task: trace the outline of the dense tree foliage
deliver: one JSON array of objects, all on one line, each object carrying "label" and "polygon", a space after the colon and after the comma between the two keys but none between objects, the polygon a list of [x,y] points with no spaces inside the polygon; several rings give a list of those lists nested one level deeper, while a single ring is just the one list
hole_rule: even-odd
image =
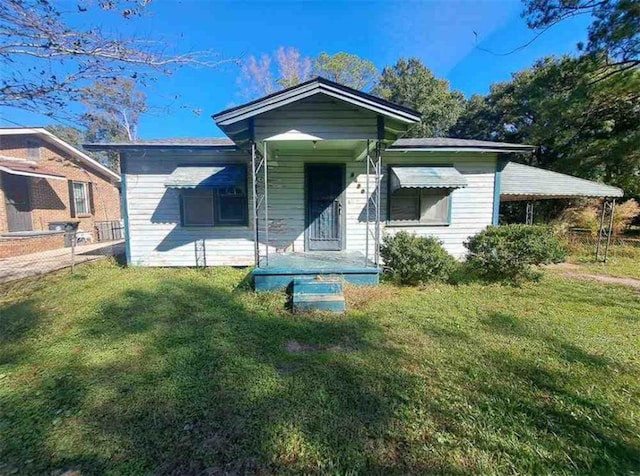
[{"label": "dense tree foliage", "polygon": [[383,69],[378,85],[374,88],[374,93],[392,102],[416,109],[423,114],[421,122],[410,130],[410,135],[416,137],[445,136],[449,128],[455,123],[463,109],[464,97],[460,92],[450,90],[449,83],[445,80],[436,78],[433,74],[419,59],[413,58],[409,59],[401,59],[394,65]]},{"label": "dense tree foliage", "polygon": [[314,61],[314,74],[358,90],[368,90],[373,86],[378,77],[378,70],[372,62],[361,58],[356,55],[342,52],[331,55],[323,51]]},{"label": "dense tree foliage", "polygon": [[298,49],[281,47],[273,55],[249,56],[241,65],[241,75],[239,79],[243,95],[248,98],[253,98],[267,95],[279,90],[294,86],[309,79],[314,76],[320,76],[355,89],[364,90],[370,89],[376,81],[378,73],[374,64],[353,54],[341,52],[332,55],[325,52],[320,53],[317,58],[303,57]]},{"label": "dense tree foliage", "polygon": [[[593,21],[588,28],[588,41],[586,45],[578,44],[579,48],[589,55],[594,55],[607,58],[606,62],[600,64],[599,75],[595,80],[640,65],[640,1],[632,0],[524,0],[525,8],[523,15],[526,19],[529,26],[534,29],[546,29],[568,18],[578,15],[587,14],[593,16]],[[624,68],[615,68],[620,65]]]},{"label": "dense tree foliage", "polygon": [[640,73],[636,70],[625,70],[594,83],[593,78],[598,77],[603,61],[591,56],[584,56],[578,59],[566,57],[560,58],[551,57],[540,60],[531,68],[514,74],[511,81],[493,84],[487,97],[474,96],[466,102],[465,111],[449,133],[455,137],[526,143],[540,146],[535,155],[528,160],[537,165],[590,179],[600,180],[623,188],[627,195],[640,195]]}]

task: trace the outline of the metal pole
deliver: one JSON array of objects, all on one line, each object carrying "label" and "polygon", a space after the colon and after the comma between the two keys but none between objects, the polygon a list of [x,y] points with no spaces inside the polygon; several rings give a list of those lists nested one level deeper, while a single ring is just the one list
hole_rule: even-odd
[{"label": "metal pole", "polygon": [[377,267],[379,264],[380,230],[380,198],[381,176],[381,144],[378,140],[376,147],[376,186],[375,190],[376,198],[375,202],[376,212],[375,235],[374,263]]},{"label": "metal pole", "polygon": [[601,241],[603,233],[605,217],[607,205],[607,198],[603,199],[601,216],[600,219],[600,225],[598,231],[597,241],[596,248],[596,255],[595,257],[596,261],[599,261],[600,255],[600,251]]},{"label": "metal pole", "polygon": [[76,232],[75,230],[70,233],[71,235],[71,273],[73,274],[75,271],[75,257],[76,237]]},{"label": "metal pole", "polygon": [[530,201],[526,203],[526,209],[525,224],[528,225],[532,225],[534,220],[534,202]]},{"label": "metal pole", "polygon": [[605,250],[604,256],[604,260],[605,264],[608,258],[608,252],[610,244],[612,232],[613,232],[613,226],[615,207],[616,202],[614,197],[611,202],[610,209],[610,216],[609,225]]},{"label": "metal pole", "polygon": [[366,211],[365,250],[365,266],[367,266],[369,261],[369,234],[370,230],[369,226],[370,210],[369,203],[370,199],[369,192],[369,178],[370,168],[369,145],[369,140],[367,140],[366,159],[366,192],[365,190],[366,198]]},{"label": "metal pole", "polygon": [[264,147],[263,167],[264,171],[264,211],[265,219],[264,217],[265,225],[265,260],[267,267],[269,263],[269,225],[268,202],[268,171],[267,173],[268,166],[267,162],[268,158],[268,143],[263,141]]},{"label": "metal pole", "polygon": [[251,143],[251,148],[252,174],[252,185],[253,195],[252,199],[253,209],[254,242],[254,252],[255,266],[259,268],[259,242],[258,221],[257,198],[257,182],[256,159],[256,148],[255,143]]}]

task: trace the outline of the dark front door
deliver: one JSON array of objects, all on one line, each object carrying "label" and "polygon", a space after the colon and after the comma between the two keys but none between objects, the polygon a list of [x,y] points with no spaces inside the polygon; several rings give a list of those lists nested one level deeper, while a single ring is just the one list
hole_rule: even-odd
[{"label": "dark front door", "polygon": [[306,166],[307,206],[307,238],[306,243],[308,251],[338,251],[343,249],[342,224],[342,216],[344,212],[343,195],[345,172],[343,165],[310,165]]},{"label": "dark front door", "polygon": [[2,184],[4,192],[7,217],[8,232],[27,231],[32,230],[32,223],[29,187],[29,178],[27,177],[3,173],[2,176]]}]

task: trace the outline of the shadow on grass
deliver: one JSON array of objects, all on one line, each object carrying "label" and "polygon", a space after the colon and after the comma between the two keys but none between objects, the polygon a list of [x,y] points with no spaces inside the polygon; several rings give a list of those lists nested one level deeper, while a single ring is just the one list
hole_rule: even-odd
[{"label": "shadow on grass", "polygon": [[[568,385],[569,370],[544,368],[526,359],[484,347],[468,328],[445,327],[438,319],[421,327],[435,345],[451,349],[452,361],[419,373],[406,364],[411,351],[388,344],[385,328],[380,318],[318,315],[298,317],[283,313],[275,296],[246,293],[242,285],[220,286],[208,283],[195,273],[185,273],[181,280],[168,273],[151,286],[133,286],[98,303],[92,313],[68,330],[81,345],[57,354],[54,348],[44,368],[2,395],[0,421],[0,471],[37,474],[75,469],[85,474],[263,474],[287,472],[419,473],[520,472],[632,472],[640,462],[640,449],[633,439],[633,429],[606,404],[579,394]],[[481,322],[490,332],[544,342],[565,361],[584,363],[605,378],[611,365],[554,336],[536,332],[512,314],[490,313]],[[3,309],[4,316],[16,321],[10,331],[16,343],[27,347],[29,337],[44,315],[29,301]],[[475,462],[449,456],[463,447],[509,460],[511,465],[479,468]],[[531,456],[522,455],[522,447],[499,437],[503,433],[517,435],[542,453]],[[414,440],[408,435],[422,425],[429,429]],[[558,448],[577,452],[562,460]]]},{"label": "shadow on grass", "polygon": [[[46,371],[23,389],[15,389],[3,398],[4,428],[7,438],[0,446],[0,470],[37,473],[55,470],[78,470],[85,474],[98,474],[115,467],[118,472],[150,472],[158,474],[200,474],[274,472],[285,470],[332,471],[348,466],[361,471],[385,472],[384,463],[362,454],[370,433],[384,433],[395,410],[389,403],[397,393],[408,394],[415,385],[414,379],[401,371],[390,373],[362,363],[375,340],[376,359],[384,358],[391,367],[399,355],[396,350],[379,347],[381,329],[368,319],[347,320],[321,315],[302,318],[279,315],[260,305],[260,296],[243,296],[248,304],[239,301],[238,292],[183,280],[165,279],[152,292],[131,289],[100,304],[100,312],[85,321],[74,331],[90,352],[104,357],[85,359],[82,348],[75,349],[72,360],[51,362]],[[36,314],[17,308],[9,311],[25,329],[37,325]],[[291,341],[305,344],[300,352],[289,349]]]}]

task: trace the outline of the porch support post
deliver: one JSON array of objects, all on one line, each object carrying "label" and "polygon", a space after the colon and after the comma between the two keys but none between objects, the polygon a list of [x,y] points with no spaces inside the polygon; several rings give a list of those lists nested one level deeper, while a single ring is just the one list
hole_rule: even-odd
[{"label": "porch support post", "polygon": [[615,209],[615,199],[610,199],[605,198],[603,204],[597,241],[596,250],[596,261],[606,262],[608,258],[608,251],[613,231],[613,225]]},{"label": "porch support post", "polygon": [[380,237],[380,232],[381,208],[380,210],[381,202],[380,192],[381,188],[381,164],[382,144],[381,140],[378,140],[376,146],[376,163],[375,192],[375,207],[376,211],[375,234],[374,262],[377,267],[379,265]]},{"label": "porch support post", "polygon": [[534,202],[529,200],[526,204],[526,209],[525,224],[528,225],[533,225],[534,217]]},{"label": "porch support post", "polygon": [[365,266],[367,266],[369,262],[369,244],[370,222],[370,188],[369,184],[370,180],[370,167],[369,144],[370,146],[369,140],[367,140],[366,151],[366,185],[365,189],[366,201],[366,209],[365,250]]},{"label": "porch support post", "polygon": [[257,170],[256,165],[257,161],[256,154],[256,146],[254,141],[251,144],[252,184],[252,197],[253,219],[254,243],[254,254],[255,266],[259,267],[260,264],[259,259],[259,240],[258,217],[258,197]]},{"label": "porch support post", "polygon": [[[370,149],[370,142],[368,139],[367,144],[366,169],[366,206],[365,260],[367,265],[369,264],[370,252],[370,239],[373,239],[373,262],[377,267],[379,263],[380,233],[380,226],[381,212],[380,207],[381,169],[381,159],[382,143],[379,139],[376,143],[373,158]],[[372,172],[374,182],[372,187],[370,181]]]},{"label": "porch support post", "polygon": [[268,267],[269,259],[269,221],[268,198],[268,142],[263,142],[264,146],[263,166],[264,194],[264,218],[265,240],[265,263]]}]

